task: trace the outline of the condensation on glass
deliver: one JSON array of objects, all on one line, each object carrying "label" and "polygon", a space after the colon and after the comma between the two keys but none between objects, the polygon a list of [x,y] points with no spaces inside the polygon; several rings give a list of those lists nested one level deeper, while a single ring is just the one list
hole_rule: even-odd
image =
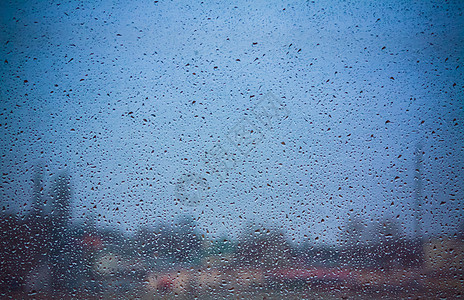
[{"label": "condensation on glass", "polygon": [[284,299],[455,299],[463,296],[464,223],[463,218],[464,136],[463,117],[464,3],[459,1],[323,1],[255,1],[221,2],[157,1],[127,3],[119,1],[82,2],[2,1],[0,34],[2,78],[0,109],[1,186],[0,299]]}]

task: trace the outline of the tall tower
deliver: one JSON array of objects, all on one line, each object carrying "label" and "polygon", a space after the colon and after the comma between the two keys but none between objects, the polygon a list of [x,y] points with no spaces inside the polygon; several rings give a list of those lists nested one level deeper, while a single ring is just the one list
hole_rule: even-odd
[{"label": "tall tower", "polygon": [[423,186],[422,182],[423,172],[423,147],[421,143],[417,143],[415,151],[415,157],[414,180],[414,201],[415,221],[414,226],[415,224],[415,235],[420,241],[423,237],[422,226],[423,222],[422,217],[423,219],[423,213],[422,209],[423,203]]},{"label": "tall tower", "polygon": [[43,216],[45,213],[44,201],[43,192],[43,168],[41,163],[40,162],[35,166],[34,167],[34,171],[32,180],[33,184],[32,209],[31,214],[34,216]]}]

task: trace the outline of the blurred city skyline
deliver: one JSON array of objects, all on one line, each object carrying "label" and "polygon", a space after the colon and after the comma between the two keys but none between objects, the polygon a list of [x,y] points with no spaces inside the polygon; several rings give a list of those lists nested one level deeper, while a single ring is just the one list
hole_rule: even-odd
[{"label": "blurred city skyline", "polygon": [[464,290],[464,188],[464,1],[310,1],[286,1],[246,0],[217,2],[173,0],[123,2],[114,0],[50,2],[26,0],[0,2],[0,61],[2,80],[0,91],[0,298],[153,299],[398,299],[462,298]]}]

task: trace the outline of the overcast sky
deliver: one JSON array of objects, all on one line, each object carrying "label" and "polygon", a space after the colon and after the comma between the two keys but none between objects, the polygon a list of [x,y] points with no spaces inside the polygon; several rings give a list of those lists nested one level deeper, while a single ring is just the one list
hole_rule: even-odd
[{"label": "overcast sky", "polygon": [[[129,231],[141,224],[172,221],[185,214],[194,216],[200,229],[214,236],[235,235],[252,221],[281,228],[298,241],[317,236],[321,242],[333,243],[347,218],[356,215],[367,224],[378,218],[394,218],[407,229],[413,225],[414,183],[414,151],[419,142],[423,145],[424,229],[433,234],[453,231],[462,217],[464,161],[463,91],[464,27],[462,2],[396,1],[239,1],[235,2],[153,1],[130,3],[125,1],[61,2],[26,1],[10,3],[1,1],[1,58],[2,74],[0,128],[1,166],[2,172],[1,201],[8,211],[27,211],[32,193],[32,169],[39,161],[48,165],[47,175],[53,176],[58,170],[67,169],[72,178],[74,218],[84,218],[91,213],[103,216],[100,225],[111,225]],[[257,110],[270,92],[286,118],[267,124],[256,122]],[[205,159],[205,154],[219,148],[235,155],[235,164],[219,178],[210,171],[209,164],[231,163],[220,154]],[[243,154],[230,139],[240,128],[254,131],[255,146]],[[198,191],[189,194],[192,201],[176,201],[180,181],[191,177]]]}]

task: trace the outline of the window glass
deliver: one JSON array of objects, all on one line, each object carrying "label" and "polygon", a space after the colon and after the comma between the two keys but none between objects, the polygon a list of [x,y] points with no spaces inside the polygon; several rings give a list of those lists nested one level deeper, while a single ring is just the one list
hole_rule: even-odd
[{"label": "window glass", "polygon": [[1,1],[0,30],[2,81],[0,91],[1,207],[0,218],[0,297],[5,299],[42,298],[232,299],[455,298],[463,297],[464,224],[463,219],[464,136],[463,117],[464,2],[456,1],[237,1],[232,4],[227,1],[25,1]]}]

